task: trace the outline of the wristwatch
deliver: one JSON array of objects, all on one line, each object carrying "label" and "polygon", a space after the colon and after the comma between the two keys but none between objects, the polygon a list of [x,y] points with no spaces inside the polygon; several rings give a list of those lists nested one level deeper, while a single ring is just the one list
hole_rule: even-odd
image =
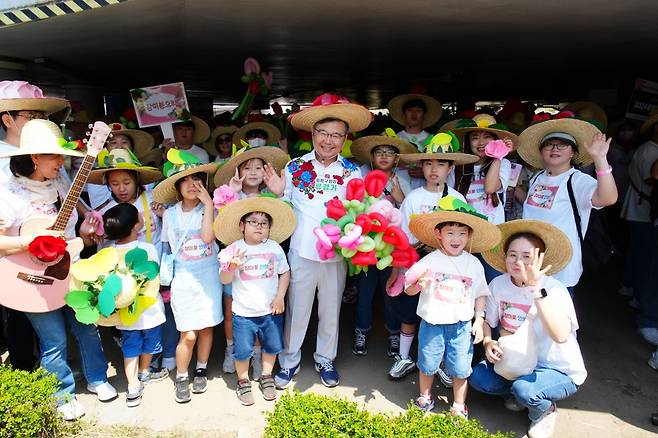
[{"label": "wristwatch", "polygon": [[[535,299],[541,299],[547,297],[548,294],[545,288],[541,288],[540,290],[536,291],[535,291],[533,295]],[[539,292],[539,296],[538,294]]]},{"label": "wristwatch", "polygon": [[475,314],[475,318],[480,317],[484,319],[486,315],[486,312],[483,310],[479,311],[476,311]]}]

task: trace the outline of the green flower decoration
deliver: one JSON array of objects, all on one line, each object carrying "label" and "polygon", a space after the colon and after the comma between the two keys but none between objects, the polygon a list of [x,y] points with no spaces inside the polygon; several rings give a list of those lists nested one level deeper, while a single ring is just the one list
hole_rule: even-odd
[{"label": "green flower decoration", "polygon": [[426,146],[426,153],[455,153],[460,151],[460,145],[459,140],[451,131],[446,133],[439,133],[433,136]]},{"label": "green flower decoration", "polygon": [[466,128],[472,128],[476,129],[481,128],[481,129],[485,128],[496,129],[500,130],[509,131],[509,127],[502,123],[489,123],[489,118],[483,118],[477,121],[473,119],[461,119],[456,122],[455,129]]},{"label": "green flower decoration", "polygon": [[141,167],[142,165],[136,155],[131,151],[127,149],[116,149],[111,152],[106,149],[102,149],[97,156],[98,168],[132,168]]},{"label": "green flower decoration", "polygon": [[438,206],[439,211],[452,211],[464,213],[472,215],[480,218],[485,220],[489,220],[487,216],[480,213],[473,207],[467,203],[461,200],[449,195],[444,197],[439,201]]},{"label": "green flower decoration", "polygon": [[169,177],[175,174],[201,164],[200,160],[195,156],[188,152],[172,148],[167,153],[167,161],[163,166],[163,173],[165,177]]}]

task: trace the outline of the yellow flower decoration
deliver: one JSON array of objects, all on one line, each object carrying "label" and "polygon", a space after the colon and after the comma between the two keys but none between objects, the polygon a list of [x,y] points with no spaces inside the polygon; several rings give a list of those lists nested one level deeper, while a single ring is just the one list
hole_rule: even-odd
[{"label": "yellow flower decoration", "polygon": [[98,277],[115,269],[119,261],[119,257],[116,249],[112,247],[101,249],[99,252],[87,259],[80,260],[71,266],[71,274],[77,281],[86,282],[95,281]]}]

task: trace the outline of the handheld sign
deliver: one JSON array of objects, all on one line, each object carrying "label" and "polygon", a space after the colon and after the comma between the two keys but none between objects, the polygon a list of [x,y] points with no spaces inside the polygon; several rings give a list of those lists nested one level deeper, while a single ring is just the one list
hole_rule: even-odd
[{"label": "handheld sign", "polygon": [[168,84],[132,89],[131,88],[130,93],[137,119],[140,128],[155,126],[160,126],[162,130],[164,138],[168,138],[173,140],[173,123],[190,120],[191,117],[186,96],[184,85],[182,82]]}]

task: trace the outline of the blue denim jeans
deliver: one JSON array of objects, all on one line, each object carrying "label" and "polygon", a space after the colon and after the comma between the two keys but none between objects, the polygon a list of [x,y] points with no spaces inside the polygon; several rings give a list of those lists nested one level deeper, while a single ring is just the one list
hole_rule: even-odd
[{"label": "blue denim jeans", "polygon": [[578,386],[565,374],[556,370],[540,367],[534,370],[531,374],[520,377],[514,381],[507,380],[495,373],[493,364],[485,360],[475,367],[469,381],[470,385],[479,392],[500,396],[505,399],[514,396],[520,404],[528,408],[528,416],[532,422],[538,420],[544,412],[548,411],[554,401],[565,399],[577,392]]},{"label": "blue denim jeans", "polygon": [[42,313],[26,313],[39,339],[41,367],[56,376],[60,384],[59,389],[56,395],[61,402],[67,394],[73,395],[75,391],[75,383],[72,372],[67,362],[67,326],[73,333],[79,346],[83,373],[89,385],[95,386],[107,382],[107,372],[108,366],[96,325],[84,325],[76,320],[72,309],[66,306],[58,310]]},{"label": "blue denim jeans", "polygon": [[632,283],[634,294],[640,305],[640,310],[637,323],[640,328],[658,328],[658,282],[656,278],[656,268],[658,264],[658,232],[652,224],[634,221],[628,221],[630,234],[630,256],[632,260]]},{"label": "blue denim jeans", "polygon": [[385,327],[389,332],[396,333],[400,331],[400,321],[393,310],[392,301],[391,297],[385,291],[386,282],[391,274],[392,268],[387,268],[381,271],[372,265],[368,271],[360,274],[357,278],[358,285],[357,286],[358,293],[356,309],[356,322],[355,327],[362,330],[368,330],[371,328],[373,315],[373,301],[374,297],[378,292],[382,294],[384,298],[384,313]]}]

